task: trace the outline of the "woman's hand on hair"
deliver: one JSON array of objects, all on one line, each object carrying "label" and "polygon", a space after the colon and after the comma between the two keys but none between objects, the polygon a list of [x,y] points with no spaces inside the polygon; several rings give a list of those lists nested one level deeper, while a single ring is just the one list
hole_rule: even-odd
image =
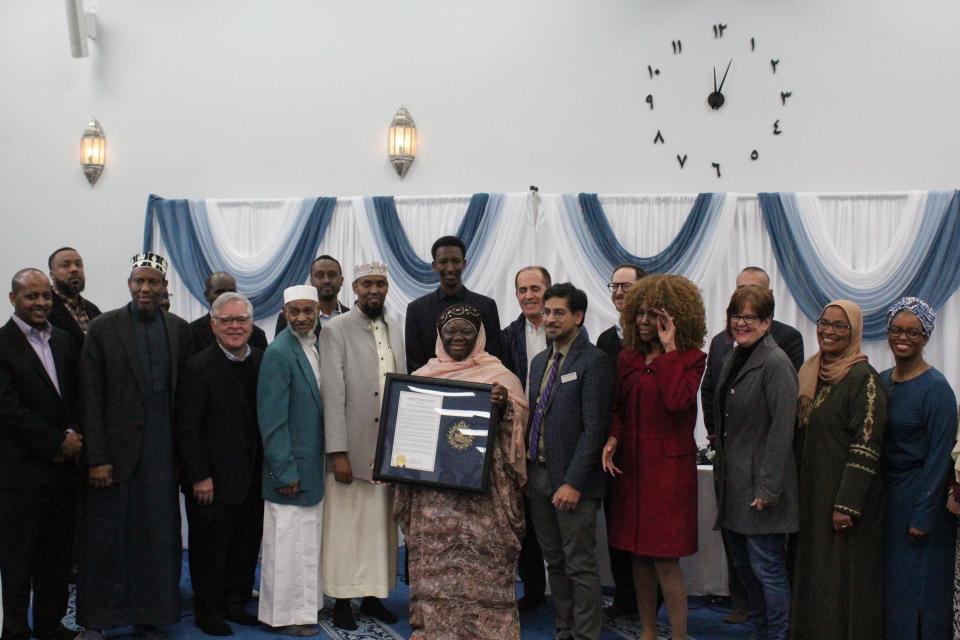
[{"label": "woman's hand on hair", "polygon": [[676,327],[673,318],[669,315],[665,309],[653,309],[657,315],[657,328],[659,340],[665,352],[670,352],[676,350],[675,341]]},{"label": "woman's hand on hair", "polygon": [[613,460],[617,447],[617,439],[610,435],[602,451],[602,467],[604,471],[614,477],[623,473],[614,463]]}]

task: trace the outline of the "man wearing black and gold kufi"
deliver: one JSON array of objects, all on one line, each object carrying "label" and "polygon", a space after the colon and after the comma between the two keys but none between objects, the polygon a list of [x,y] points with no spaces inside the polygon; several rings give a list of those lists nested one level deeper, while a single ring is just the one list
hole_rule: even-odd
[{"label": "man wearing black and gold kufi", "polygon": [[180,621],[179,583],[181,562],[179,506],[172,428],[177,379],[190,353],[190,331],[186,321],[161,309],[160,300],[166,286],[167,261],[161,256],[148,252],[134,256],[127,282],[132,301],[91,321],[81,355],[82,426],[86,456],[87,493],[78,590],[78,622],[86,628],[86,640],[100,640],[103,629],[134,625],[137,633],[151,639],[166,637],[161,627]]}]

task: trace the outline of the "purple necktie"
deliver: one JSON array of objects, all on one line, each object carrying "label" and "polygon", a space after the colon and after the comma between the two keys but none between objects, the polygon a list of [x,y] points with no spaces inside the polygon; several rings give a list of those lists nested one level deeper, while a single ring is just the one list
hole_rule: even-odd
[{"label": "purple necktie", "polygon": [[537,461],[540,432],[544,412],[555,390],[557,384],[559,368],[562,357],[562,352],[556,351],[554,356],[550,371],[544,388],[537,402],[531,425],[531,429],[529,443],[529,459],[533,461]]}]

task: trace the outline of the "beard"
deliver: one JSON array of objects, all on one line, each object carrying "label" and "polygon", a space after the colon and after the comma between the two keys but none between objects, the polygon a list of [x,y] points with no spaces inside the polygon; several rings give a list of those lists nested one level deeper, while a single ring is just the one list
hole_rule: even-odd
[{"label": "beard", "polygon": [[326,293],[322,293],[318,288],[318,298],[325,302],[329,302],[337,299],[339,290]]},{"label": "beard", "polygon": [[377,306],[372,308],[367,306],[358,305],[360,311],[367,317],[374,320],[379,318],[384,315],[384,309],[383,305]]},{"label": "beard", "polygon": [[66,297],[73,298],[82,293],[85,287],[85,279],[81,279],[78,285],[75,286],[66,281],[61,280],[54,278],[54,285],[56,290]]}]

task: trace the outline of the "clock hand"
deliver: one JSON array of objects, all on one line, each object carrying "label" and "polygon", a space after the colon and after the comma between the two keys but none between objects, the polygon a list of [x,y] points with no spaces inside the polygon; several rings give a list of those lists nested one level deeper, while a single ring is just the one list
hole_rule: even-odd
[{"label": "clock hand", "polygon": [[731,59],[727,67],[721,80],[720,86],[717,90],[718,92],[722,92],[722,89],[726,78],[733,60]]},{"label": "clock hand", "polygon": [[716,71],[716,67],[713,67],[713,87],[714,93],[718,92],[717,86]]}]

